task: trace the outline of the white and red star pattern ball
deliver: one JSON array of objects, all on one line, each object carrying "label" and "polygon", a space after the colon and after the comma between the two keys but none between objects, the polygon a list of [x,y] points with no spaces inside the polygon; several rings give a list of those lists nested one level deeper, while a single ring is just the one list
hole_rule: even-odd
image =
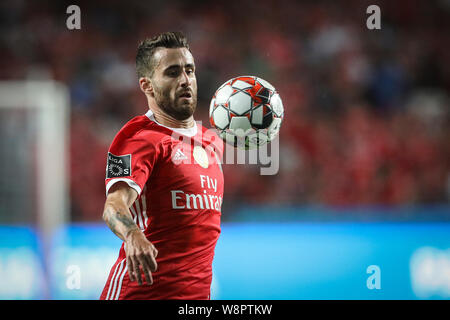
[{"label": "white and red star pattern ball", "polygon": [[211,101],[209,113],[211,125],[219,131],[219,136],[228,143],[236,147],[242,147],[246,149],[252,149],[263,145],[273,140],[278,134],[284,115],[284,109],[282,101],[275,88],[268,82],[256,76],[240,76],[227,81],[217,89]]}]

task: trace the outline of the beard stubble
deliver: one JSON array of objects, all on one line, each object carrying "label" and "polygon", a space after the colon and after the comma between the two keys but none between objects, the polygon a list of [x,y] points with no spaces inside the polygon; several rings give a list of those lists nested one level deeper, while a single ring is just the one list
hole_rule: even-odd
[{"label": "beard stubble", "polygon": [[189,117],[193,115],[196,109],[197,101],[196,93],[192,92],[192,103],[178,103],[179,99],[172,100],[169,93],[163,91],[158,88],[154,87],[155,99],[156,103],[161,109],[163,111],[170,116],[178,120],[185,120],[189,118]]}]

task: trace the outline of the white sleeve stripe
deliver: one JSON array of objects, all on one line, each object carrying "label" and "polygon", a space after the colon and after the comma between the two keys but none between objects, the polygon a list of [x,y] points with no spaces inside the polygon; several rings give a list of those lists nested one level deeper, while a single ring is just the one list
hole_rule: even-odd
[{"label": "white sleeve stripe", "polygon": [[133,207],[133,206],[132,204],[129,208],[132,214],[133,219],[136,224],[137,224],[137,215]]},{"label": "white sleeve stripe", "polygon": [[134,181],[130,179],[126,178],[116,178],[118,179],[113,179],[108,182],[106,186],[106,195],[107,197],[110,188],[116,183],[120,181],[126,182],[126,183],[138,193],[138,195],[140,195],[142,191],[139,185]]},{"label": "white sleeve stripe", "polygon": [[146,196],[145,198],[146,187],[144,187],[144,193],[143,193],[141,198],[142,200],[142,207],[144,219],[144,224],[146,228],[148,224],[147,208],[146,207]]}]

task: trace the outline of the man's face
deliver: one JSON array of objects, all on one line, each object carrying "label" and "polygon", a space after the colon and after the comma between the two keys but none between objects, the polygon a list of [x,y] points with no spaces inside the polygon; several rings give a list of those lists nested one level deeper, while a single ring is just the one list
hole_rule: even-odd
[{"label": "man's face", "polygon": [[153,86],[155,101],[160,108],[169,115],[178,120],[184,120],[192,116],[196,108],[197,102],[197,85],[195,73],[195,66],[193,56],[187,48],[158,48],[154,54],[153,58],[156,66],[151,81]]}]

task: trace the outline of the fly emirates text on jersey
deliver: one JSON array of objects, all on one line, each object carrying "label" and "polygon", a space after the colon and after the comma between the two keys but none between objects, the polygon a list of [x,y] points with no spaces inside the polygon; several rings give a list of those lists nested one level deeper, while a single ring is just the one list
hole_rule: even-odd
[{"label": "fly emirates text on jersey", "polygon": [[206,175],[199,175],[201,187],[205,189],[202,194],[192,194],[186,193],[181,190],[171,190],[172,204],[172,209],[214,209],[220,211],[222,203],[222,197],[217,195],[208,193],[208,191],[212,191],[217,192],[217,179],[213,179]]}]

